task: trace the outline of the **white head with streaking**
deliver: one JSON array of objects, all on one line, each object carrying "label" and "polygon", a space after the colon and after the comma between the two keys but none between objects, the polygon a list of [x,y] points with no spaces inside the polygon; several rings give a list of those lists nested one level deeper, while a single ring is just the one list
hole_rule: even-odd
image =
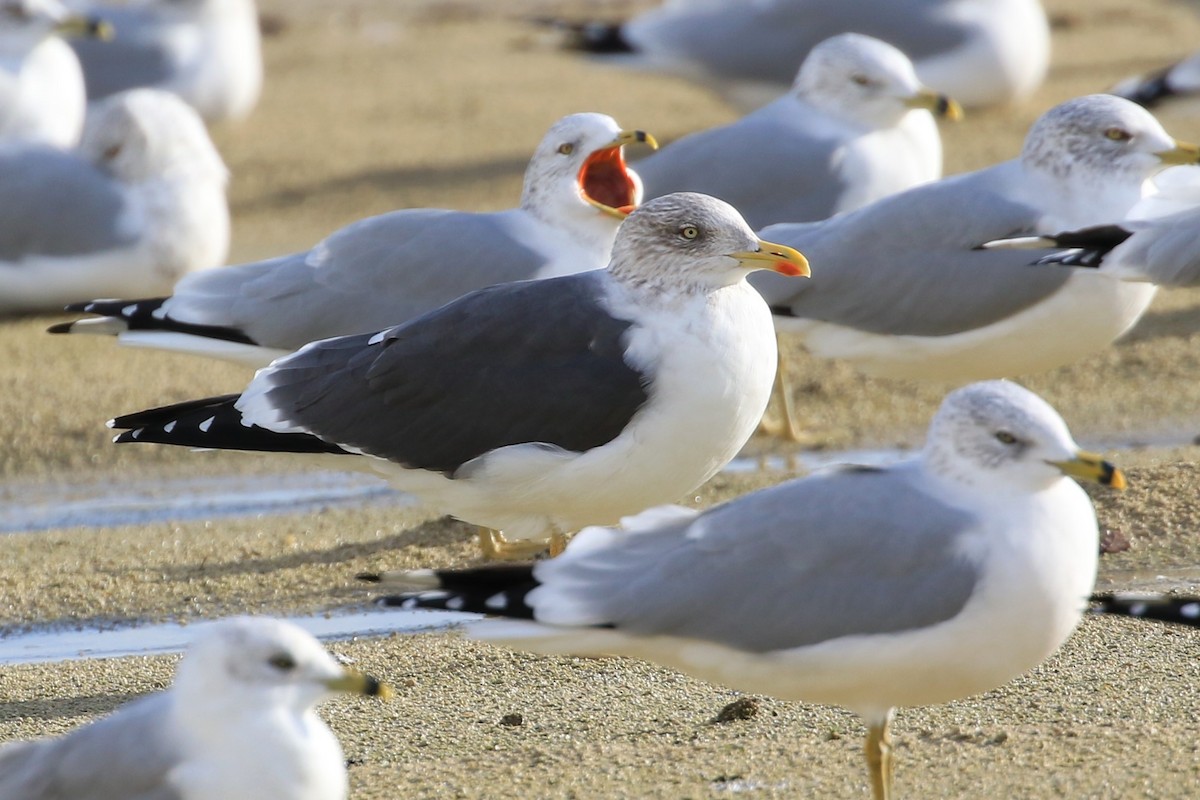
[{"label": "white head with streaking", "polygon": [[20,742],[0,748],[0,797],[31,798],[87,797],[102,800],[137,797],[222,798],[226,800],[255,800],[268,797],[295,800],[344,800],[348,790],[344,756],[336,737],[314,712],[314,705],[336,691],[390,697],[391,690],[374,679],[341,666],[311,635],[291,623],[264,617],[236,617],[205,625],[179,664],[173,684],[167,691],[141,698],[105,718],[57,738]]},{"label": "white head with streaking", "polygon": [[754,269],[769,269],[791,276],[808,276],[807,260],[793,248],[760,240],[733,207],[721,200],[700,193],[678,192],[651,200],[631,214],[618,233],[613,248],[613,257],[608,269],[617,278],[628,283],[679,287],[704,292],[739,283]]},{"label": "white head with streaking", "polygon": [[1063,102],[1042,115],[1028,132],[1019,161],[1031,179],[1029,202],[1039,207],[1056,209],[1055,221],[1047,223],[1047,228],[1062,230],[1096,224],[1096,220],[1119,221],[1135,203],[1152,190],[1146,183],[1155,171],[1172,164],[1196,163],[1200,158],[1200,147],[1173,139],[1148,111],[1125,99],[1109,95],[1088,95]]},{"label": "white head with streaking", "polygon": [[945,96],[926,88],[918,78],[911,62],[903,52],[887,43],[869,36],[855,33],[845,33],[830,38],[815,46],[801,65],[792,88],[794,95],[827,112],[872,129],[893,127],[913,109],[924,109],[957,120],[962,113],[957,103]]},{"label": "white head with streaking", "polygon": [[948,394],[933,420],[922,456],[929,469],[964,487],[973,487],[984,493],[996,494],[1013,491],[1023,493],[1040,491],[1063,479],[1064,474],[1101,479],[1105,483],[1120,482],[1099,456],[1081,452],[1060,414],[1042,398],[1014,383],[1002,379],[971,384]]}]

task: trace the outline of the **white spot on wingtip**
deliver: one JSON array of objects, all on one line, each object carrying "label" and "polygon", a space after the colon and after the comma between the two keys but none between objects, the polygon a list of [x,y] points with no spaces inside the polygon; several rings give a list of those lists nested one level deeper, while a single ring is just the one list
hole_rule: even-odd
[{"label": "white spot on wingtip", "polygon": [[139,438],[142,433],[144,432],[144,428],[137,428],[130,432],[130,438],[135,440]]},{"label": "white spot on wingtip", "polygon": [[484,604],[487,608],[495,610],[503,610],[507,605],[507,599],[505,593],[498,593],[486,599]]},{"label": "white spot on wingtip", "polygon": [[407,610],[412,610],[417,608],[418,602],[416,597],[412,597],[405,600],[401,603],[401,608]]},{"label": "white spot on wingtip", "polygon": [[380,331],[369,339],[367,343],[369,346],[376,345],[382,342],[386,337],[387,331]]},{"label": "white spot on wingtip", "polygon": [[126,306],[121,309],[121,314],[124,316],[130,316],[136,313],[138,306],[137,302]]},{"label": "white spot on wingtip", "polygon": [[465,600],[460,596],[455,596],[450,598],[446,601],[445,605],[448,610],[462,610]]},{"label": "white spot on wingtip", "polygon": [[170,433],[173,431],[177,424],[177,420],[173,420],[162,427],[165,433]]},{"label": "white spot on wingtip", "polygon": [[215,420],[215,416],[211,416],[200,423],[198,427],[201,432],[207,433]]},{"label": "white spot on wingtip", "polygon": [[1200,617],[1200,603],[1193,602],[1181,606],[1180,610],[1180,614],[1184,617],[1191,619]]},{"label": "white spot on wingtip", "polygon": [[115,427],[115,419],[110,419],[105,422],[106,427],[110,428],[111,429]]},{"label": "white spot on wingtip", "polygon": [[167,316],[167,310],[164,306],[160,306],[151,312],[151,316],[156,319],[161,320],[165,320]]},{"label": "white spot on wingtip", "polygon": [[1147,609],[1147,605],[1144,603],[1135,603],[1130,605],[1129,611],[1132,616],[1140,616],[1144,615]]}]

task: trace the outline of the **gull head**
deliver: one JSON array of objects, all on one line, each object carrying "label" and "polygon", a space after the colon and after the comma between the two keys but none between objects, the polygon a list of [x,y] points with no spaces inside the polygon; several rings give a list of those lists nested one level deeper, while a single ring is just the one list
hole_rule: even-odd
[{"label": "gull head", "polygon": [[553,125],[539,144],[526,170],[521,207],[548,222],[562,222],[568,219],[582,219],[592,223],[598,222],[612,232],[640,202],[642,195],[641,181],[625,162],[624,145],[644,144],[652,148],[658,147],[654,137],[640,130],[623,130],[610,116],[594,113],[579,113],[564,117]]},{"label": "gull head", "polygon": [[1039,396],[1010,381],[997,380],[975,383],[952,392],[944,400],[931,425],[923,456],[933,471],[959,484],[976,487],[984,493],[1002,495],[1008,491],[1035,492],[1053,485],[1065,475],[1122,489],[1125,485],[1124,474],[1097,455],[1079,450],[1061,416]]},{"label": "gull head", "polygon": [[1086,184],[1090,181],[1120,182],[1138,187],[1157,170],[1169,164],[1194,163],[1200,162],[1200,150],[1196,146],[1173,139],[1149,112],[1128,100],[1110,95],[1089,95],[1069,100],[1049,110],[1036,121],[1027,135],[1021,155],[1023,164],[1059,181]]},{"label": "gull head", "polygon": [[73,35],[106,38],[111,35],[111,28],[101,21],[74,14],[58,0],[0,0],[0,52],[11,55],[29,52],[48,36],[57,33],[69,36]]},{"label": "gull head", "polygon": [[615,277],[629,283],[706,292],[739,283],[754,269],[769,269],[791,276],[807,276],[809,272],[806,258],[792,248],[760,240],[738,212],[729,204],[708,195],[687,192],[670,194],[649,201],[632,213],[617,233],[609,270]]},{"label": "gull head", "polygon": [[825,40],[812,49],[800,68],[793,85],[793,93],[822,110],[870,128],[890,127],[897,124],[912,109],[923,109],[955,121],[962,116],[961,108],[951,99],[921,85],[909,57],[892,45],[863,34],[844,33]]},{"label": "gull head", "polygon": [[293,624],[266,617],[235,617],[212,623],[191,645],[178,668],[173,688],[190,709],[241,707],[252,711],[266,707],[285,708],[302,714],[333,692],[350,692],[387,698],[391,693],[390,688],[370,677],[344,667],[308,633]]},{"label": "gull head", "polygon": [[173,94],[158,89],[135,89],[112,96],[100,102],[89,112],[79,147],[81,154],[98,167],[124,183],[134,184],[185,175],[225,183],[227,171],[200,118],[193,109]]}]

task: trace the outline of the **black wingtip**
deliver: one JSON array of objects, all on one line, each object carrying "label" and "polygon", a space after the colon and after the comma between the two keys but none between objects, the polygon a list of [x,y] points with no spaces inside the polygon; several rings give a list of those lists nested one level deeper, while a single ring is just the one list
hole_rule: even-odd
[{"label": "black wingtip", "polygon": [[531,23],[554,29],[564,34],[562,45],[563,49],[598,55],[626,54],[638,52],[632,43],[623,35],[623,23],[596,21],[579,22],[550,17],[535,17],[528,19]]},{"label": "black wingtip", "polygon": [[1169,74],[1175,65],[1172,65],[1145,76],[1132,90],[1122,93],[1123,97],[1148,109],[1152,108],[1160,104],[1165,100],[1178,94],[1170,85],[1168,81]]},{"label": "black wingtip", "polygon": [[1200,628],[1200,597],[1192,596],[1161,594],[1135,594],[1093,595],[1090,599],[1093,613],[1123,616],[1196,628]]},{"label": "black wingtip", "polygon": [[360,573],[355,576],[357,580],[368,583],[379,583],[381,580],[381,575],[378,573]]},{"label": "black wingtip", "polygon": [[52,334],[69,334],[75,322],[67,322],[65,323],[59,323],[51,326],[46,329],[46,332]]}]

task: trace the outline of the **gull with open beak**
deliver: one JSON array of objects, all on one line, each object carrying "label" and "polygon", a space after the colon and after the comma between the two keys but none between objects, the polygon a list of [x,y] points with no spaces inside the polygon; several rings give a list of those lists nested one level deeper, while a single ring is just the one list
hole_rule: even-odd
[{"label": "gull with open beak", "polygon": [[767,403],[777,359],[770,311],[745,279],[752,271],[767,269],[791,276],[807,276],[809,264],[798,251],[759,239],[730,205],[704,195],[682,193],[656,199],[633,211],[618,231],[609,268],[551,279],[504,284],[477,291],[413,321],[383,331],[315,342],[261,370],[241,395],[211,398],[118,417],[119,442],[161,443],[203,448],[323,454],[342,465],[374,469],[433,508],[482,527],[481,542],[487,555],[508,556],[561,548],[566,534],[589,524],[608,524],[650,506],[677,500],[717,473],[749,439]]},{"label": "gull with open beak", "polygon": [[68,150],[78,143],[85,119],[86,99],[82,69],[73,51],[59,36],[83,36],[100,39],[111,38],[112,28],[102,20],[73,14],[57,0],[0,0],[0,143],[17,141],[50,145]]},{"label": "gull with open beak", "polygon": [[238,617],[212,623],[195,639],[178,668],[170,689],[131,702],[107,717],[60,737],[0,746],[0,797],[16,800],[127,800],[131,798],[186,798],[190,800],[248,800],[267,797],[282,800],[344,800],[349,790],[343,752],[333,733],[316,714],[313,706],[333,693],[352,693],[388,699],[392,690],[375,679],[341,666],[312,636],[291,623],[264,617]]},{"label": "gull with open beak", "polygon": [[179,283],[170,297],[84,302],[71,308],[101,316],[53,327],[52,332],[116,335],[122,344],[194,353],[261,367],[313,340],[374,331],[414,319],[467,293],[497,283],[553,277],[602,268],[608,263],[618,225],[641,200],[641,182],[624,160],[625,145],[658,146],[653,136],[641,130],[623,130],[610,116],[582,112],[562,118],[544,136],[527,167],[519,207],[499,212],[475,213],[438,209],[406,209],[362,220],[337,231],[309,251],[190,276]]},{"label": "gull with open beak", "polygon": [[821,220],[942,176],[942,146],[934,116],[957,121],[963,112],[953,100],[921,85],[907,56],[891,45],[863,34],[845,33],[826,40],[810,51],[788,94],[730,124],[690,135],[635,163],[649,198],[676,191],[698,191],[721,198],[737,207],[754,229],[775,223]]}]

